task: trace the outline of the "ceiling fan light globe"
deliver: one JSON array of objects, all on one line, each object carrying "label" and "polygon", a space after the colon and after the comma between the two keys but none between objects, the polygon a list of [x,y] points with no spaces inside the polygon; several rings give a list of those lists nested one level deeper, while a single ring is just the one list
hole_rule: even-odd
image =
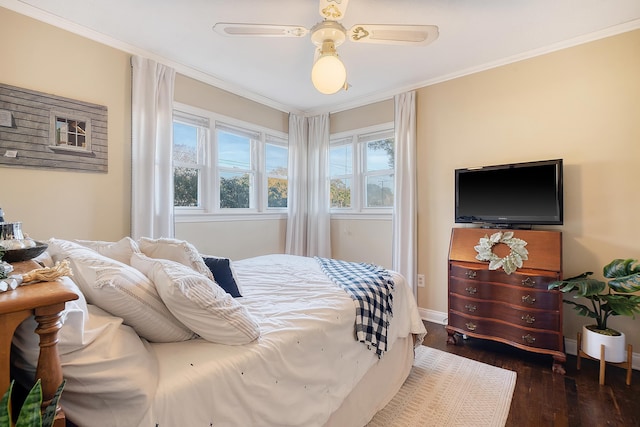
[{"label": "ceiling fan light globe", "polygon": [[315,62],[312,68],[311,78],[314,86],[318,91],[324,94],[334,94],[344,87],[346,80],[346,68],[340,59],[335,55],[323,55]]}]

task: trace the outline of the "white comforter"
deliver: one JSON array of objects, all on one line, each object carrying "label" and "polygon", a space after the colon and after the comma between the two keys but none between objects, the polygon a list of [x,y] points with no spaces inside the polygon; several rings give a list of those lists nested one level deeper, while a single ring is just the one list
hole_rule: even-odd
[{"label": "white comforter", "polygon": [[[156,395],[141,424],[145,426],[173,427],[178,426],[322,426],[372,365],[378,362],[376,354],[354,339],[354,304],[350,297],[326,277],[314,259],[287,255],[269,255],[235,262],[234,266],[243,295],[239,301],[247,307],[261,326],[261,337],[255,342],[241,346],[229,346],[210,343],[200,339],[186,342],[150,344],[158,360],[159,380]],[[426,333],[418,313],[415,301],[403,278],[394,273],[395,291],[389,340],[390,350],[397,337]]]}]

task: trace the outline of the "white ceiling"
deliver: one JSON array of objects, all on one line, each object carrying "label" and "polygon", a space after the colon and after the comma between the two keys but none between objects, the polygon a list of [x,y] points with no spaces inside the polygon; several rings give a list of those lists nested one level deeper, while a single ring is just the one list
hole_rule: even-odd
[{"label": "white ceiling", "polygon": [[216,22],[261,23],[299,25],[310,28],[321,19],[318,10],[318,0],[62,0],[0,0],[0,5],[130,52],[153,58],[172,66],[179,72],[204,80],[217,86],[285,111],[313,113],[339,110],[391,97],[397,93],[473,72],[640,27],[640,0],[350,0],[343,24],[347,28],[357,24],[426,24],[439,26],[440,37],[430,45],[418,47],[410,46],[359,44],[347,42],[337,49],[347,68],[351,89],[332,95],[321,95],[309,81],[315,47],[308,38],[233,38],[222,36],[211,30]]}]

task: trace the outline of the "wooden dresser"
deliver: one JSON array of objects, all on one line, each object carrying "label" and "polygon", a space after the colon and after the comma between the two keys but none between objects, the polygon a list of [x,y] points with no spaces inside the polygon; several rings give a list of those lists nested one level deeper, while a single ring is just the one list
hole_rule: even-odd
[{"label": "wooden dresser", "polygon": [[[562,253],[561,233],[553,231],[501,230],[474,228],[453,228],[451,236],[448,271],[448,342],[456,345],[459,334],[502,342],[524,350],[551,355],[553,359],[553,371],[563,374],[566,357],[564,350],[562,311],[562,296],[560,291],[547,289],[549,283],[561,279]],[[515,272],[508,274],[501,268],[497,270],[489,270],[489,262],[476,260],[478,253],[474,248],[482,237],[489,236],[499,231],[515,233],[513,237],[527,241],[528,259]],[[500,257],[508,256],[510,249],[506,244],[498,243],[493,248],[493,253]]]}]

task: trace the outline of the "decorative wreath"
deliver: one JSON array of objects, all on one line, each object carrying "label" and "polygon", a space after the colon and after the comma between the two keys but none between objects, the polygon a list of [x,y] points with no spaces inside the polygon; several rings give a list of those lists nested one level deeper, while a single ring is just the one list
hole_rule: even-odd
[{"label": "decorative wreath", "polygon": [[[487,235],[479,240],[479,244],[473,248],[479,253],[475,258],[481,261],[489,261],[489,270],[496,270],[502,267],[507,274],[511,274],[523,265],[523,260],[528,260],[528,251],[525,247],[528,243],[521,239],[513,237],[514,232],[497,232],[488,237]],[[493,247],[499,243],[506,244],[510,249],[510,253],[502,259],[492,251]]]}]

